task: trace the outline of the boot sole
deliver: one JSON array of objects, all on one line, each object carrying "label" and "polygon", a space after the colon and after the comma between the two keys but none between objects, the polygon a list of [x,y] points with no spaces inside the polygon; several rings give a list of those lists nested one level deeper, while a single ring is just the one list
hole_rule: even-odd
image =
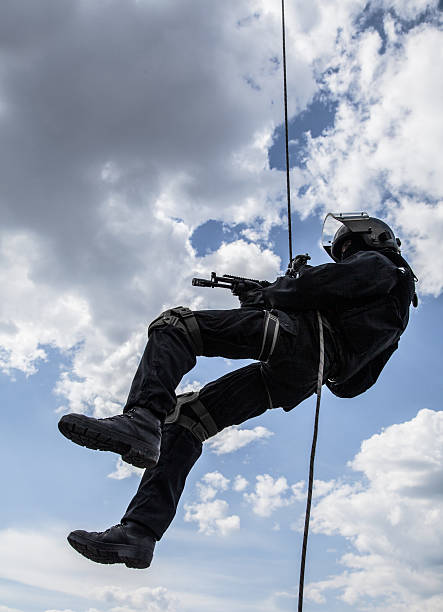
[{"label": "boot sole", "polygon": [[67,539],[70,545],[78,552],[85,557],[97,563],[106,564],[111,564],[124,563],[128,568],[141,569],[145,569],[149,567],[151,563],[153,555],[153,549],[132,545],[102,543],[99,545],[91,538],[74,533],[70,533]]},{"label": "boot sole", "polygon": [[78,415],[70,414],[62,417],[58,424],[59,431],[67,438],[77,444],[93,450],[108,451],[114,452],[121,455],[122,460],[138,468],[153,468],[157,463],[159,456],[158,448],[145,444],[139,444],[132,438],[123,434],[116,438],[110,435],[110,432],[103,428],[98,424],[83,415]]}]

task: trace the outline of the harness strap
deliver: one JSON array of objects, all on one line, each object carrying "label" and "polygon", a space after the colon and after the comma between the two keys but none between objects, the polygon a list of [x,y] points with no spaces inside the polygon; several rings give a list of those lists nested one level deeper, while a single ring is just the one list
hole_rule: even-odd
[{"label": "harness strap", "polygon": [[203,355],[204,349],[199,326],[193,311],[186,307],[178,306],[161,313],[149,326],[148,331],[148,336],[152,331],[153,329],[169,325],[180,327],[187,335],[192,345],[196,355]]},{"label": "harness strap", "polygon": [[205,439],[206,439],[218,433],[218,428],[215,422],[211,416],[202,402],[197,397],[189,406],[200,420],[200,425],[204,428],[206,435]]},{"label": "harness strap", "polygon": [[[165,423],[175,423],[189,430],[202,442],[215,435],[219,431],[215,422],[202,402],[199,398],[199,391],[182,394],[177,397],[177,403],[173,412],[166,416]],[[184,407],[188,412],[188,414],[182,414]],[[193,414],[189,416],[189,409]]]},{"label": "harness strap", "polygon": [[266,394],[268,402],[268,408],[271,409],[274,407],[270,392],[268,385],[266,381],[266,378],[263,371],[263,363],[261,363],[260,366],[260,370],[261,380],[263,384]]},{"label": "harness strap", "polygon": [[267,361],[271,356],[274,350],[278,338],[280,323],[277,316],[266,310],[265,315],[263,339],[260,353],[258,359],[260,361]]},{"label": "harness strap", "polygon": [[203,344],[201,336],[199,327],[193,311],[186,307],[179,306],[172,309],[171,308],[171,312],[176,313],[181,318],[187,329],[195,347],[197,355],[203,355]]}]

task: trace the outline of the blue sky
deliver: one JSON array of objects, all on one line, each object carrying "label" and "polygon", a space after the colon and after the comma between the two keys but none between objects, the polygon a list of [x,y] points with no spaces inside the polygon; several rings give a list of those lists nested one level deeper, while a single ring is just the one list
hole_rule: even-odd
[{"label": "blue sky", "polygon": [[[72,410],[102,417],[120,412],[146,338],[146,325],[163,309],[180,303],[195,308],[235,308],[238,302],[227,291],[192,288],[190,278],[217,272],[272,279],[285,270],[288,254],[283,163],[280,2],[252,0],[209,3],[205,0],[75,2],[18,0],[0,8],[0,38],[3,58],[0,73],[0,232],[2,299],[0,314],[1,471],[4,494],[0,512],[0,612],[187,612],[191,610],[284,612],[295,609],[310,446],[315,402],[312,397],[288,414],[276,409],[207,441],[203,455],[191,473],[173,525],[157,547],[152,567],[146,572],[93,564],[70,549],[65,536],[73,529],[102,530],[118,522],[138,485],[139,473],[112,456],[74,446],[57,433],[59,415]],[[443,186],[440,169],[443,116],[441,7],[437,1],[315,0],[309,3],[287,3],[288,74],[295,253],[310,252],[313,265],[328,261],[319,244],[322,220],[327,211],[365,210],[388,220],[402,240],[404,253],[419,277],[419,304],[397,350],[375,387],[354,400],[338,400],[325,389],[322,403],[305,590],[305,611],[437,611],[443,608],[442,540],[443,436],[441,357]],[[196,388],[244,363],[202,358],[178,390]]]}]

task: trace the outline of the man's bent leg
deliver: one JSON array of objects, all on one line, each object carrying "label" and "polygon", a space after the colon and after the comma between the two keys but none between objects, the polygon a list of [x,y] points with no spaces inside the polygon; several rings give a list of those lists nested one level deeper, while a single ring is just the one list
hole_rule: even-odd
[{"label": "man's bent leg", "polygon": [[64,436],[78,444],[94,449],[116,452],[126,461],[137,467],[153,467],[157,462],[160,450],[161,426],[167,416],[174,408],[176,401],[175,390],[181,379],[195,364],[197,355],[261,359],[266,359],[270,354],[268,350],[269,330],[273,328],[270,346],[274,348],[278,335],[278,322],[275,317],[260,310],[244,309],[193,312],[183,307],[176,307],[162,314],[150,326],[151,334],[135,377],[122,415],[101,419],[92,418],[82,414],[71,414],[63,416],[59,423],[59,429]]},{"label": "man's bent leg", "polygon": [[[159,416],[162,420],[173,410],[176,401],[175,390],[184,375],[195,366],[197,355],[210,357],[217,356],[235,359],[250,358],[255,359],[259,357],[263,343],[264,323],[264,314],[262,310],[235,309],[229,310],[188,311],[192,316],[187,317],[183,324],[168,315],[158,317],[150,327],[150,336],[132,384],[124,411],[136,406],[147,408]],[[192,335],[184,325],[193,320]]]}]

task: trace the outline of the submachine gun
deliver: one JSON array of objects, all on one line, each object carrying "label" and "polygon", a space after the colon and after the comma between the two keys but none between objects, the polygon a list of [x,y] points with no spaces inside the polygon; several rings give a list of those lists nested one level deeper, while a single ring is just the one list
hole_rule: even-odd
[{"label": "submachine gun", "polygon": [[[271,283],[267,281],[264,281],[226,274],[221,276],[217,276],[216,272],[211,272],[211,279],[195,278],[192,279],[192,285],[199,287],[217,287],[233,289],[237,284],[243,282],[247,283],[250,282],[255,283],[263,287],[268,287]],[[309,254],[298,255],[291,261],[286,272],[286,276],[290,276],[294,278],[298,277],[302,269],[310,258]]]},{"label": "submachine gun", "polygon": [[231,275],[227,274],[220,276],[217,275],[216,272],[211,272],[211,279],[195,278],[192,279],[192,285],[199,287],[216,287],[227,288],[232,289],[236,285],[241,282],[251,282],[259,284],[262,286],[266,286],[270,284],[268,281],[264,281]]}]

